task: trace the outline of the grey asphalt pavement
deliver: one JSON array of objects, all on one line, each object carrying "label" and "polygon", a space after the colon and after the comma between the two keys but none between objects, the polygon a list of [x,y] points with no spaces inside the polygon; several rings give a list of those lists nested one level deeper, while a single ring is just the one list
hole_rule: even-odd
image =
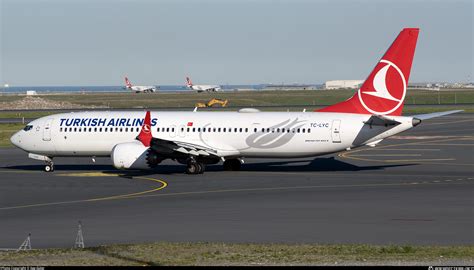
[{"label": "grey asphalt pavement", "polygon": [[210,166],[204,175],[185,175],[183,166],[168,162],[151,172],[128,172],[114,170],[108,158],[99,158],[95,163],[85,158],[57,158],[55,173],[44,173],[40,162],[28,159],[26,153],[13,148],[0,149],[0,248],[17,248],[30,232],[33,248],[70,247],[74,244],[78,220],[82,221],[86,246],[116,243],[130,243],[160,241],[181,241],[324,243],[418,244],[474,244],[474,117],[460,114],[424,122],[413,130],[384,141],[375,148],[366,147],[328,156],[299,159],[248,159],[240,172],[223,172],[220,165]]}]

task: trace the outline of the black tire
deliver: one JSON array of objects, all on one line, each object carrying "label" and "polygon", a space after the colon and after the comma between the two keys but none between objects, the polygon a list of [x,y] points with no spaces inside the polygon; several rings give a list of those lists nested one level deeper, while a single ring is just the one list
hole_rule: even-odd
[{"label": "black tire", "polygon": [[53,172],[54,170],[54,169],[53,165],[45,165],[44,170],[46,172]]},{"label": "black tire", "polygon": [[228,159],[230,160],[225,160],[223,166],[225,171],[239,171],[241,168],[241,162],[237,159]]},{"label": "black tire", "polygon": [[199,166],[195,163],[189,163],[187,166],[186,170],[186,174],[195,174],[199,173]]},{"label": "black tire", "polygon": [[196,164],[200,167],[199,168],[198,174],[203,174],[205,170],[205,164],[203,163],[198,163]]}]

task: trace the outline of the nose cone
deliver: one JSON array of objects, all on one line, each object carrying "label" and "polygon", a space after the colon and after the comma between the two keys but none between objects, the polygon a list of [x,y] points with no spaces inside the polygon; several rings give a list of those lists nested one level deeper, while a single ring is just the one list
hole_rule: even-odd
[{"label": "nose cone", "polygon": [[20,132],[16,132],[15,134],[11,136],[10,140],[12,144],[19,148],[21,148],[20,143],[21,145],[21,137]]}]

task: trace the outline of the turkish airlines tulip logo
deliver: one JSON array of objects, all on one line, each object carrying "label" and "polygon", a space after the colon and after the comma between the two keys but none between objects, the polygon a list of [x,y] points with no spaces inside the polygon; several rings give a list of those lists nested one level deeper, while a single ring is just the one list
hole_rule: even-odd
[{"label": "turkish airlines tulip logo", "polygon": [[400,69],[392,62],[382,59],[376,67],[377,73],[373,76],[371,84],[365,85],[369,82],[364,83],[363,87],[358,92],[359,100],[366,110],[372,113],[383,115],[391,113],[399,108],[403,103],[406,92],[406,81],[404,76]]},{"label": "turkish airlines tulip logo", "polygon": [[146,133],[150,133],[150,125],[146,124],[144,124],[143,127],[143,132]]}]

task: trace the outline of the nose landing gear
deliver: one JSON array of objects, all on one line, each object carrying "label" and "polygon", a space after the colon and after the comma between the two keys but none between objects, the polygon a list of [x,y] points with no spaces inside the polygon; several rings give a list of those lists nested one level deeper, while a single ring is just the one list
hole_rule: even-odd
[{"label": "nose landing gear", "polygon": [[54,170],[54,164],[51,160],[50,162],[47,162],[44,168],[44,171],[47,172],[53,172]]},{"label": "nose landing gear", "polygon": [[44,169],[45,172],[53,172],[54,170],[54,168],[53,157],[31,153],[29,153],[28,156],[29,158],[37,160],[43,161],[46,163]]}]

